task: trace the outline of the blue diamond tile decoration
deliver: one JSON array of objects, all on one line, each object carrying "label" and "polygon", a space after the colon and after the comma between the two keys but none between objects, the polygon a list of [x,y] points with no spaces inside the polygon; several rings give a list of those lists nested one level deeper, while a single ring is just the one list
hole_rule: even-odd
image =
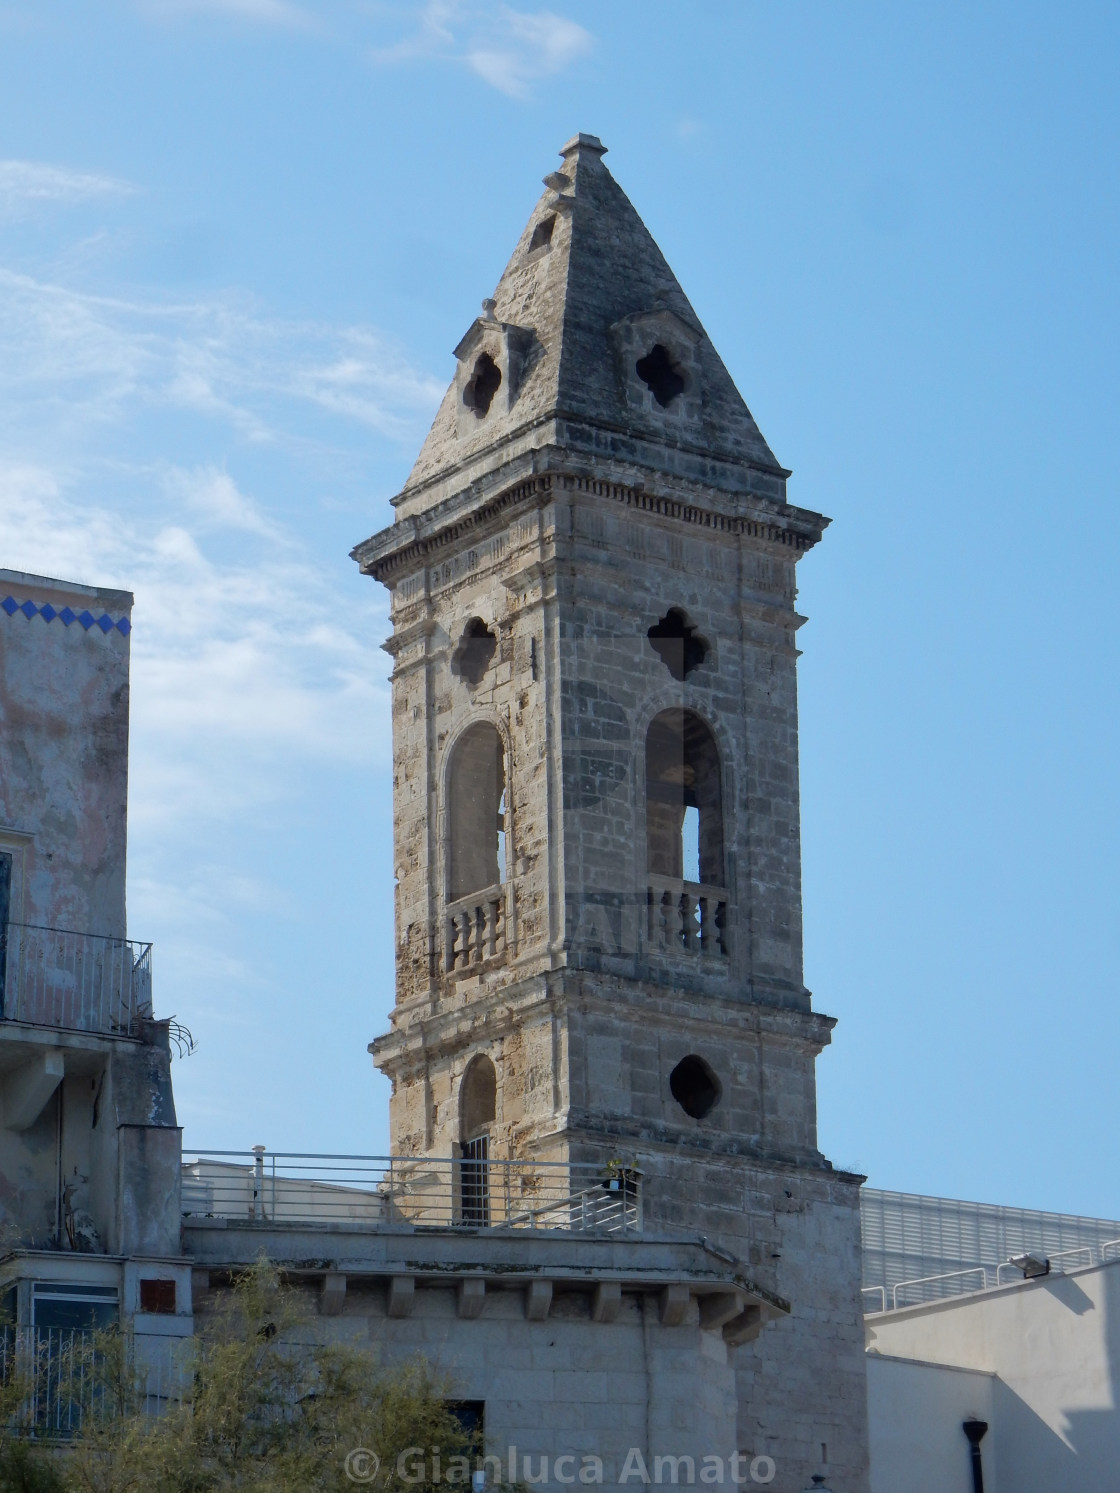
[{"label": "blue diamond tile decoration", "polygon": [[48,602],[40,607],[30,599],[20,602],[9,595],[0,602],[0,609],[12,618],[19,611],[29,620],[39,614],[47,624],[58,617],[67,628],[76,620],[88,632],[95,624],[106,635],[115,629],[124,637],[131,633],[131,624],[127,616],[115,620],[105,612],[98,618],[87,610],[77,614],[69,605],[59,610]]}]

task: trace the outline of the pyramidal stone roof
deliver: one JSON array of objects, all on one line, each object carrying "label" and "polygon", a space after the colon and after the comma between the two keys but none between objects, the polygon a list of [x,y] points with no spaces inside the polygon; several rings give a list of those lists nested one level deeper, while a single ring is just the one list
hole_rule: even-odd
[{"label": "pyramidal stone roof", "polygon": [[602,160],[606,149],[595,136],[580,134],[562,149],[563,168],[544,178],[546,186],[492,295],[455,350],[458,368],[396,506],[399,517],[414,516],[528,450],[552,446],[698,478],[719,487],[783,500],[786,471],[780,467],[657,244]]}]

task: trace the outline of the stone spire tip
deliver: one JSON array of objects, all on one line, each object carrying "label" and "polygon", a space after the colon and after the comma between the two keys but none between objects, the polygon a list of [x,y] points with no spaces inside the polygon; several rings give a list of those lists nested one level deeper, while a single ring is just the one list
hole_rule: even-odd
[{"label": "stone spire tip", "polygon": [[591,151],[600,157],[606,153],[608,148],[604,146],[597,136],[580,132],[571,138],[559,152],[560,156],[565,158],[581,150]]}]

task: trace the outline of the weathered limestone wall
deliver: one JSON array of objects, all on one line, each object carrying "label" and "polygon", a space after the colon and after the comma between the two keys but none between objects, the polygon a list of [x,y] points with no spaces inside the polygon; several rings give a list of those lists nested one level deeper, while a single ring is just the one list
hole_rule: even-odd
[{"label": "weathered limestone wall", "polygon": [[[647,1225],[706,1237],[793,1305],[793,1316],[739,1355],[738,1438],[781,1447],[781,1488],[797,1489],[825,1469],[850,1493],[866,1488],[866,1421],[859,1300],[858,1179],[834,1172],[817,1148],[814,1063],[834,1023],[813,1012],[802,969],[796,662],[795,562],[820,539],[827,519],[786,503],[786,479],[657,247],[602,163],[602,142],[583,135],[570,142],[498,286],[456,350],[457,373],[397,506],[398,522],[356,549],[353,557],[392,592],[399,989],[392,1030],[370,1049],[395,1086],[390,1113],[394,1150],[448,1156],[462,1140],[458,1095],[472,1058],[485,1052],[498,1074],[491,1152],[622,1162],[640,1169]],[[507,769],[505,878],[468,900],[451,891],[449,829],[463,800],[485,788],[450,771],[456,741],[485,721],[499,733]],[[676,610],[707,655],[683,676],[665,665],[647,634]],[[686,806],[700,811],[702,882],[671,870],[684,862],[677,828]],[[663,711],[662,727],[682,732],[679,764],[672,740],[647,784],[647,731]],[[686,1056],[715,1101],[686,1102],[671,1076]],[[489,634],[494,652],[473,675],[461,668],[467,637]],[[471,392],[484,356],[501,380],[484,408]],[[722,858],[711,818],[714,757],[722,795]],[[489,802],[476,820],[480,839],[494,834]]]},{"label": "weathered limestone wall", "polygon": [[[485,1402],[485,1454],[499,1458],[508,1476],[511,1448],[515,1449],[515,1477],[555,1490],[576,1481],[586,1458],[599,1457],[603,1466],[602,1488],[615,1488],[634,1448],[653,1476],[656,1457],[693,1457],[696,1482],[704,1457],[716,1456],[728,1463],[734,1450],[734,1379],[726,1347],[717,1335],[700,1331],[695,1304],[689,1321],[675,1327],[659,1323],[655,1297],[626,1296],[617,1321],[593,1323],[586,1293],[554,1296],[547,1321],[527,1322],[517,1293],[493,1293],[477,1321],[461,1319],[454,1288],[426,1290],[407,1320],[393,1320],[387,1312],[388,1290],[379,1284],[357,1289],[350,1285],[342,1314],[318,1319],[318,1341],[347,1342],[369,1352],[387,1369],[420,1355],[446,1378],[450,1398]],[[211,1289],[196,1309],[196,1327],[203,1333],[219,1292]],[[667,1465],[659,1481],[674,1481]],[[314,1310],[315,1295],[308,1292],[307,1303]],[[635,1474],[625,1486],[641,1485]],[[682,1465],[680,1482],[690,1481]]]},{"label": "weathered limestone wall", "polygon": [[125,936],[125,896],[130,594],[0,570],[0,605],[8,598],[35,606],[34,615],[0,606],[0,849],[14,856],[11,921],[118,937]]}]

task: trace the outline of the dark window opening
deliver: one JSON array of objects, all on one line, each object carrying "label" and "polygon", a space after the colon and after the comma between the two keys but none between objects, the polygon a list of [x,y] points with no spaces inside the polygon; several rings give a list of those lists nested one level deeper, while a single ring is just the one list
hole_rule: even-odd
[{"label": "dark window opening", "polygon": [[160,1314],[174,1314],[176,1310],[176,1283],[174,1279],[141,1279],[139,1284],[140,1308],[141,1312]]},{"label": "dark window opening", "polygon": [[490,1058],[483,1053],[471,1060],[462,1081],[460,1095],[460,1128],[461,1140],[466,1143],[487,1135],[496,1118],[496,1070]]},{"label": "dark window opening", "polygon": [[462,1144],[462,1159],[460,1163],[460,1214],[462,1223],[475,1227],[488,1227],[490,1222],[489,1211],[489,1199],[488,1136],[482,1136]]},{"label": "dark window opening", "polygon": [[673,362],[666,348],[658,342],[644,357],[638,360],[635,366],[637,373],[650,390],[659,406],[666,408],[685,390],[685,380]]},{"label": "dark window opening", "polygon": [[495,395],[502,382],[501,370],[489,353],[482,353],[477,359],[470,379],[464,388],[463,403],[481,419],[488,413]]},{"label": "dark window opening", "polygon": [[50,1282],[33,1284],[32,1303],[33,1325],[36,1329],[91,1330],[103,1330],[113,1327],[118,1321],[117,1291],[115,1287],[81,1286]]},{"label": "dark window opening", "polygon": [[710,1066],[700,1056],[690,1055],[682,1059],[671,1072],[669,1083],[672,1096],[685,1112],[694,1119],[703,1119],[712,1111],[721,1098],[722,1088],[718,1078]]},{"label": "dark window opening", "polygon": [[476,1454],[481,1454],[484,1445],[485,1429],[485,1402],[478,1400],[449,1400],[444,1402],[448,1411],[458,1422],[466,1436],[473,1442]]},{"label": "dark window opening", "polygon": [[707,643],[700,637],[681,609],[673,607],[648,630],[647,636],[652,646],[674,678],[681,681],[704,662],[709,651]]},{"label": "dark window opening", "polygon": [[497,647],[497,639],[481,618],[471,618],[466,626],[451,661],[452,672],[464,679],[473,687],[479,684],[486,673]]},{"label": "dark window opening", "polygon": [[528,252],[532,252],[551,243],[556,220],[555,214],[549,214],[536,225],[530,240]]},{"label": "dark window opening", "polygon": [[662,712],[651,722],[646,741],[647,868],[652,875],[720,887],[724,877],[724,852],[720,764],[716,743],[707,725],[694,712],[676,709]]},{"label": "dark window opening", "polygon": [[483,1053],[471,1060],[462,1080],[459,1099],[461,1151],[460,1176],[460,1211],[462,1223],[483,1228],[489,1224],[489,1132],[496,1120],[496,1071],[490,1058]]},{"label": "dark window opening", "polygon": [[487,722],[480,722],[468,728],[454,745],[448,780],[448,814],[450,835],[448,893],[451,902],[503,883],[508,858],[506,839],[506,789],[503,741],[495,726]]}]

